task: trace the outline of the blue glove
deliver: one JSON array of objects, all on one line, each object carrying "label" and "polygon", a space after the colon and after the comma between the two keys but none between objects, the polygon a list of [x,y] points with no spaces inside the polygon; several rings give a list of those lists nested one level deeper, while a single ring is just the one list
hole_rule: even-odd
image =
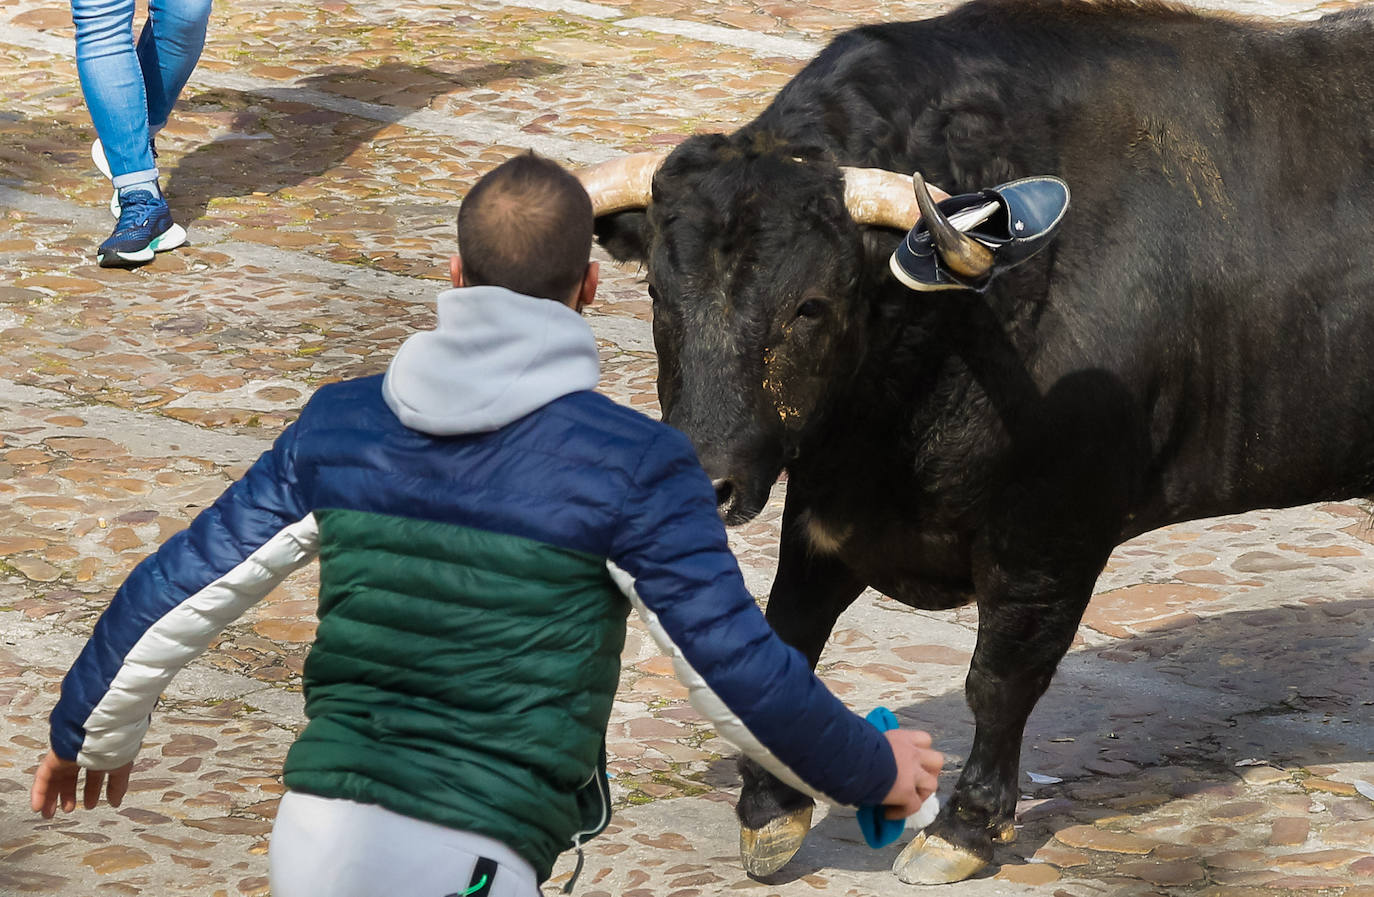
[{"label": "blue glove", "polygon": [[[871,848],[878,849],[886,846],[899,838],[905,830],[906,819],[886,819],[884,806],[869,804],[859,807],[856,817],[866,842]],[[871,711],[865,718],[881,732],[899,728],[899,723],[895,715],[888,708],[880,706]]]}]

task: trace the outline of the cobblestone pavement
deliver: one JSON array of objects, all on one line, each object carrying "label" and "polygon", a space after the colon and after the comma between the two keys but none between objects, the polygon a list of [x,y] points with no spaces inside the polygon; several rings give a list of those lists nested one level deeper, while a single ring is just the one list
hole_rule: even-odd
[{"label": "cobblestone pavement", "polygon": [[[265,895],[265,856],[284,752],[301,720],[298,676],[313,630],[314,569],[303,571],[232,627],[174,684],[155,720],[124,808],[41,820],[27,811],[27,789],[62,674],[122,575],[239,474],[322,381],[379,371],[404,336],[428,324],[453,240],[454,201],[479,174],[522,147],[581,164],[746,121],[830,34],[854,23],[938,14],[948,3],[842,0],[816,2],[639,0],[217,2],[204,60],[159,147],[172,206],[192,243],[135,272],[96,268],[91,251],[108,232],[107,189],[87,156],[92,132],[75,81],[68,6],[55,0],[0,0],[0,638],[0,895]],[[1374,897],[1374,797],[1356,787],[1374,781],[1374,530],[1365,506],[1334,503],[1174,526],[1124,544],[1112,558],[1071,653],[1026,733],[1018,837],[981,878],[932,893],[1331,895]],[[632,624],[611,732],[617,822],[592,848],[577,892],[585,897],[691,897],[716,893],[890,895],[913,891],[886,871],[899,846],[872,852],[840,811],[822,818],[800,854],[771,885],[747,880],[735,859],[733,754],[697,717],[642,629]],[[918,613],[870,592],[841,620],[820,667],[826,682],[860,711],[883,702],[934,733],[950,758],[949,788],[973,732],[960,690],[975,632],[975,611]],[[619,400],[656,413],[648,302],[633,270],[606,269],[603,303],[589,315],[602,345],[605,390]],[[767,593],[781,503],[732,535],[755,593]],[[1219,3],[1240,10],[1310,17],[1325,7],[1304,0]],[[571,872],[565,856],[548,892]]]}]

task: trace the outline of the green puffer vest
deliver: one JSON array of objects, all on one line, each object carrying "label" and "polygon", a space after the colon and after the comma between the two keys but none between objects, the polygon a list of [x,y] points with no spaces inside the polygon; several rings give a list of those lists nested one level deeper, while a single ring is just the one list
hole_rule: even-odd
[{"label": "green puffer vest", "polygon": [[557,855],[603,830],[609,818],[604,775],[604,736],[618,677],[629,603],[611,581],[602,558],[525,539],[447,524],[344,510],[316,511],[321,539],[319,629],[303,670],[308,724],[285,759],[285,783],[291,790],[383,806],[397,813],[498,839],[524,857],[545,881]]}]

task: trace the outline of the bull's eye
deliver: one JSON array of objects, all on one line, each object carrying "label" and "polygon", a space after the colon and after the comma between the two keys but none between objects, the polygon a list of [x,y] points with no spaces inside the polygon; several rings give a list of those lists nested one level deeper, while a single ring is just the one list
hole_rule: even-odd
[{"label": "bull's eye", "polygon": [[827,304],[824,300],[818,299],[808,299],[801,304],[797,309],[796,316],[800,318],[816,318],[822,316],[827,311]]}]

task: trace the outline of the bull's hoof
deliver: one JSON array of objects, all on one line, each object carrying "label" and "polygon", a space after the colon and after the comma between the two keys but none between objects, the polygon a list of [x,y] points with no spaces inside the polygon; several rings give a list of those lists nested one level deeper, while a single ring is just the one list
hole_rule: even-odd
[{"label": "bull's hoof", "polygon": [[988,864],[984,860],[936,835],[922,833],[910,842],[894,861],[893,870],[902,882],[910,884],[942,884],[963,881],[981,870]]},{"label": "bull's hoof", "polygon": [[995,843],[1004,845],[1014,843],[1016,839],[1016,833],[1014,825],[1010,820],[995,827],[992,832],[992,839]]},{"label": "bull's hoof", "polygon": [[811,826],[813,807],[809,805],[803,808],[769,821],[762,828],[754,829],[740,826],[740,854],[742,864],[747,874],[753,877],[769,876],[780,870],[796,854]]}]

